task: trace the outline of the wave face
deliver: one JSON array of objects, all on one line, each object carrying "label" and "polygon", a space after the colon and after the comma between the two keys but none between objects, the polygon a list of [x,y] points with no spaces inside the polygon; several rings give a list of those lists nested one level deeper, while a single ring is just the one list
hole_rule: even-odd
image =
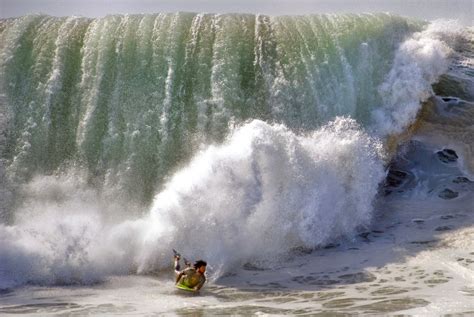
[{"label": "wave face", "polygon": [[351,116],[363,124],[370,122],[370,111],[383,103],[376,89],[385,79],[399,43],[420,27],[401,18],[388,15],[281,17],[271,17],[256,15],[177,14],[114,16],[94,20],[82,18],[57,18],[38,15],[2,21],[3,93],[11,113],[6,154],[11,175],[24,180],[37,173],[49,173],[73,164],[87,168],[89,176],[105,186],[120,183],[125,192],[149,200],[164,178],[180,163],[189,159],[201,144],[224,140],[230,124],[237,124],[249,119],[258,119],[283,123],[293,129],[312,130],[340,115]]},{"label": "wave face", "polygon": [[100,19],[60,18],[38,15],[0,21],[1,83],[0,112],[0,210],[3,222],[0,226],[1,288],[27,283],[54,284],[91,283],[113,274],[151,271],[169,266],[169,251],[173,246],[191,257],[203,257],[213,263],[216,277],[237,265],[271,263],[297,250],[317,248],[342,237],[352,237],[357,230],[370,224],[373,214],[373,202],[385,177],[385,137],[404,132],[415,121],[422,102],[433,94],[431,86],[447,69],[459,29],[428,25],[385,14],[328,16],[272,17],[256,15],[175,14],[112,16]]}]

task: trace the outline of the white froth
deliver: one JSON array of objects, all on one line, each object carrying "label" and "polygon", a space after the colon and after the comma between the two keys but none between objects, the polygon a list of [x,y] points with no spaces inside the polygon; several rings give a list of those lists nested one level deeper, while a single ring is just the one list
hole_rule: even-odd
[{"label": "white froth", "polygon": [[393,65],[384,82],[379,88],[379,92],[383,100],[383,106],[373,111],[376,131],[381,135],[395,134],[403,132],[414,121],[423,101],[427,100],[433,93],[431,85],[437,81],[439,77],[448,70],[449,60],[452,51],[450,47],[461,33],[462,28],[456,22],[439,20],[429,25],[425,31],[416,33],[399,46]]},{"label": "white froth", "polygon": [[160,243],[160,234],[155,234],[155,251],[146,248],[140,268],[145,269],[154,266],[157,254],[164,253],[172,245],[190,257],[203,257],[225,271],[231,267],[249,262],[257,263],[272,261],[298,247],[314,248],[328,243],[339,237],[350,236],[358,226],[364,226],[370,222],[372,214],[372,201],[384,176],[382,161],[380,157],[380,144],[361,131],[352,119],[340,118],[309,136],[297,136],[283,126],[272,126],[260,121],[254,121],[238,129],[226,144],[220,147],[211,147],[197,156],[188,167],[176,174],[163,191],[156,196],[147,230],[150,237],[155,232],[166,232],[165,244]]},{"label": "white froth", "polygon": [[372,214],[372,202],[385,175],[380,150],[380,143],[369,137],[352,119],[340,118],[308,136],[298,136],[283,126],[254,121],[237,129],[223,146],[211,146],[197,155],[188,166],[177,173],[156,197],[150,214],[138,220],[114,221],[107,218],[107,208],[124,209],[117,204],[107,207],[96,194],[70,178],[39,177],[24,188],[25,202],[16,213],[17,220],[14,226],[0,226],[2,267],[1,274],[2,288],[28,282],[50,284],[90,283],[112,274],[126,274],[134,270],[144,272],[170,266],[170,248],[176,248],[193,260],[200,256],[212,263],[215,276],[224,273],[236,265],[247,263],[267,263],[287,254],[295,247],[314,248],[328,243],[340,237],[350,237],[358,227],[369,224]]}]

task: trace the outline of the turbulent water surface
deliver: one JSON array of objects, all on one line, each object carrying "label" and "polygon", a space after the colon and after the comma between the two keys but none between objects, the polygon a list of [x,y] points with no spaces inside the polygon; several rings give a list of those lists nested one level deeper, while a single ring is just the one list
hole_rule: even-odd
[{"label": "turbulent water surface", "polygon": [[[112,16],[96,19],[34,15],[0,21],[0,312],[8,314],[197,314],[310,314],[339,313],[410,314],[473,313],[474,273],[474,30],[451,21],[422,22],[387,14],[287,16],[176,13],[168,14]],[[209,262],[209,282],[199,296],[187,296],[174,290],[171,275],[172,247],[192,259],[203,258]]]}]

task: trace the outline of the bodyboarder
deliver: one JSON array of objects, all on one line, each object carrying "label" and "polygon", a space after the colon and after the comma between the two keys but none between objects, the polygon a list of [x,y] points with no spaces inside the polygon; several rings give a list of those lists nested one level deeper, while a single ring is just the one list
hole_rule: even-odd
[{"label": "bodyboarder", "polygon": [[201,260],[196,261],[193,265],[184,259],[186,267],[185,269],[181,270],[180,263],[180,254],[175,251],[174,260],[174,268],[176,277],[175,281],[176,285],[182,285],[190,289],[190,290],[199,291],[205,283],[206,279],[205,273],[207,264],[205,261]]}]

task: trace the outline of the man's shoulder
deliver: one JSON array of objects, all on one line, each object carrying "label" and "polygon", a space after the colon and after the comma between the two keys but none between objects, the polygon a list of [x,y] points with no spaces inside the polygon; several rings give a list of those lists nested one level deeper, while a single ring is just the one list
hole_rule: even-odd
[{"label": "man's shoulder", "polygon": [[189,267],[185,269],[184,272],[187,273],[196,273],[196,272],[195,268],[191,267]]}]

